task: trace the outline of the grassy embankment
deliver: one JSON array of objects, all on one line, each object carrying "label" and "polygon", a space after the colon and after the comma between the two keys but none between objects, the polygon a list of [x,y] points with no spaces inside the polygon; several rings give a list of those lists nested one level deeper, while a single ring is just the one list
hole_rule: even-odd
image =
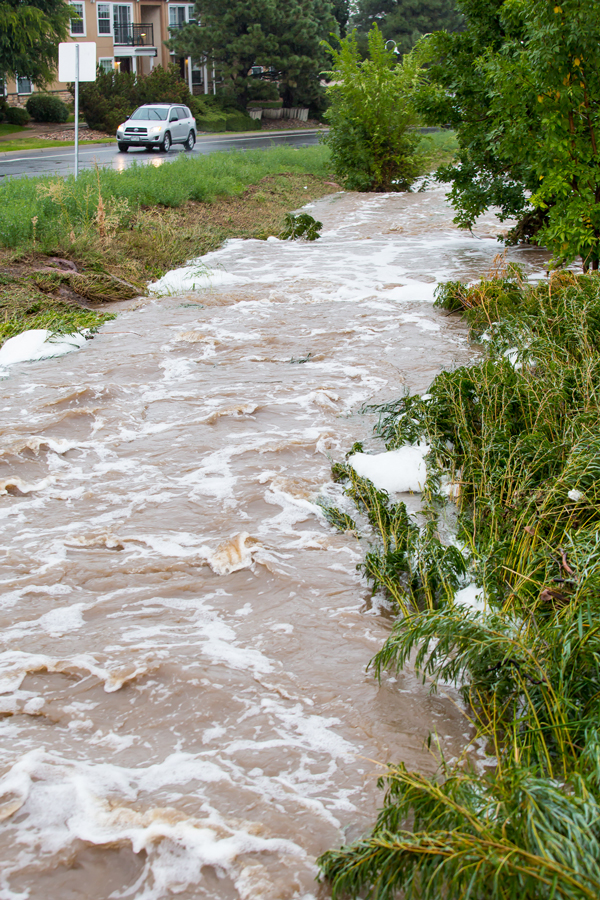
[{"label": "grassy embankment", "polygon": [[[385,789],[384,807],[370,836],[321,858],[322,872],[333,884],[335,897],[393,898],[499,900],[580,900],[600,897],[600,277],[557,273],[537,287],[528,286],[516,268],[508,268],[472,287],[455,283],[438,289],[438,305],[467,314],[475,339],[485,334],[485,356],[476,364],[438,375],[428,392],[429,399],[408,396],[382,408],[378,432],[388,449],[425,439],[430,446],[423,529],[408,518],[403,504],[395,504],[345,464],[334,466],[334,477],[347,483],[347,493],[372,524],[378,541],[365,554],[364,571],[371,584],[394,602],[399,614],[390,637],[371,663],[375,674],[400,669],[416,656],[417,668],[431,681],[459,684],[475,736],[488,749],[487,765],[477,767],[470,752],[432,779],[391,764],[380,785]],[[459,513],[457,540],[451,546],[439,539],[438,527],[450,492]],[[480,585],[486,603],[483,610],[453,600],[458,589],[468,582]],[[356,528],[349,515],[330,508],[329,519],[342,529]]]},{"label": "grassy embankment", "polygon": [[[45,327],[67,330],[101,322],[107,302],[144,295],[146,282],[198,255],[217,248],[229,237],[265,238],[280,233],[285,212],[336,189],[328,183],[328,152],[323,146],[296,150],[287,147],[240,153],[221,153],[203,157],[183,157],[162,166],[133,166],[121,172],[106,169],[82,172],[78,180],[49,177],[15,179],[0,185],[0,342],[26,328]],[[49,257],[74,262],[77,273],[58,268]]]}]

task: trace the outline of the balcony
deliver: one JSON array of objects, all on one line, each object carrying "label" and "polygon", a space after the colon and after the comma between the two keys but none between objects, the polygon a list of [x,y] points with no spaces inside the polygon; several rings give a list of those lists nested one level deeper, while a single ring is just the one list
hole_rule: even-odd
[{"label": "balcony", "polygon": [[114,24],[114,45],[119,46],[142,47],[146,46],[153,47],[154,41],[153,24]]},{"label": "balcony", "polygon": [[173,23],[171,21],[169,24],[169,31],[176,32],[184,28],[188,25],[195,25],[199,22],[195,19],[190,19],[189,21],[185,21]]}]

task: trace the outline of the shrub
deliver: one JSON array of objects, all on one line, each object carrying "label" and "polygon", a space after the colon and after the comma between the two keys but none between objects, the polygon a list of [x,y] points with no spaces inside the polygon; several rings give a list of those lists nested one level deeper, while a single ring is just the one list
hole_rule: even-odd
[{"label": "shrub", "polygon": [[58,97],[46,94],[34,94],[28,100],[26,104],[27,111],[35,122],[40,122],[63,123],[67,121],[69,113],[66,104],[61,101]]},{"label": "shrub", "polygon": [[23,126],[27,125],[30,120],[28,112],[24,109],[17,107],[12,107],[8,106],[6,112],[6,118],[8,123],[14,125]]},{"label": "shrub", "polygon": [[247,114],[235,112],[237,113],[231,113],[226,116],[226,126],[225,130],[229,132],[241,132],[261,129],[261,121],[251,119]]},{"label": "shrub", "polygon": [[80,107],[89,128],[114,134],[119,124],[123,122],[133,110],[144,103],[161,102],[170,102],[186,104],[190,108],[196,117],[207,114],[208,110],[204,100],[191,94],[186,84],[181,78],[177,69],[172,65],[168,70],[158,66],[148,76],[137,76],[132,73],[98,70],[96,81],[80,85]]},{"label": "shrub", "polygon": [[203,132],[216,133],[226,131],[226,114],[221,112],[211,110],[205,115],[196,117],[196,121],[198,132]]},{"label": "shrub", "polygon": [[264,101],[252,101],[247,104],[247,108],[277,109],[281,109],[283,105],[283,101],[281,100],[271,101],[266,100]]},{"label": "shrub", "polygon": [[238,132],[256,130],[260,130],[261,122],[250,118],[246,112],[240,108],[225,95],[209,99],[205,104],[201,114],[196,116],[197,127],[199,132]]},{"label": "shrub", "polygon": [[349,189],[365,191],[394,191],[407,189],[420,171],[417,147],[422,137],[412,129],[418,121],[412,99],[415,89],[421,80],[421,69],[416,52],[407,55],[399,65],[393,52],[387,50],[381,33],[375,24],[369,34],[369,59],[361,60],[355,33],[340,42],[340,50],[328,47],[334,59],[334,68],[328,75],[333,83],[327,90],[331,105],[324,115],[331,127],[325,141],[331,149],[336,180]]},{"label": "shrub", "polygon": [[264,79],[253,78],[249,80],[247,91],[249,101],[248,106],[254,105],[262,106],[264,101],[276,101],[280,100],[277,86],[275,83]]},{"label": "shrub", "polygon": [[0,122],[2,122],[6,116],[7,111],[8,109],[8,105],[6,101],[3,97],[0,97]]}]

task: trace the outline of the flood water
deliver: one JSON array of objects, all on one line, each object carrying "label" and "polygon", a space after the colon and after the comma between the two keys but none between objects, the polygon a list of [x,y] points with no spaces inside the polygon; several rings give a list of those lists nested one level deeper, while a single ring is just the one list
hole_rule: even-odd
[{"label": "flood water", "polygon": [[[482,276],[498,252],[497,225],[490,217],[473,236],[455,232],[442,190],[406,195],[333,195],[308,210],[324,223],[323,237],[313,244],[237,240],[162,283],[169,294],[134,303],[80,350],[60,359],[14,365],[0,383],[1,675],[0,898],[7,900],[81,900],[88,898],[282,900],[317,897],[315,858],[323,851],[360,835],[372,822],[380,799],[375,783],[377,764],[392,760],[432,773],[437,764],[423,742],[435,730],[448,758],[459,753],[468,735],[467,722],[451,694],[432,696],[410,671],[379,684],[364,669],[391,627],[356,570],[366,545],[327,526],[316,500],[340,491],[330,483],[330,465],[362,438],[371,449],[373,417],[359,414],[362,403],[396,398],[403,390],[424,391],[437,371],[474,358],[461,321],[431,306],[436,281]],[[541,254],[527,249],[508,252],[531,272],[541,268]]]}]

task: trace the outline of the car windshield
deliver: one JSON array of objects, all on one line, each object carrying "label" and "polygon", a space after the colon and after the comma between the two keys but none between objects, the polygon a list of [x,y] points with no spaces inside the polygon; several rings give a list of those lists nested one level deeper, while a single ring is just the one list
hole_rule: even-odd
[{"label": "car windshield", "polygon": [[130,117],[131,120],[166,121],[168,113],[168,108],[158,107],[140,107]]}]

